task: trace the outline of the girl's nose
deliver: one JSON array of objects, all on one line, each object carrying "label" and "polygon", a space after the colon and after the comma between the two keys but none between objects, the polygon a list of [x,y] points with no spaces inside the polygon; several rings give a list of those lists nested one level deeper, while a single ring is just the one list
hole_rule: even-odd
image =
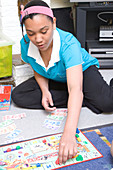
[{"label": "girl's nose", "polygon": [[35,39],[36,43],[38,43],[42,42],[42,38],[41,34],[36,34]]}]

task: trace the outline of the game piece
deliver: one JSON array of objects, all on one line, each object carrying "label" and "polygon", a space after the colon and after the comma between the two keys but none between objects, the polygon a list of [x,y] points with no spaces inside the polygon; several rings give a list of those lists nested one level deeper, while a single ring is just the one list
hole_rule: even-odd
[{"label": "game piece", "polygon": [[15,170],[20,170],[18,169],[27,170],[41,168],[41,170],[50,169],[62,168],[62,167],[71,165],[76,164],[90,160],[99,158],[103,157],[102,155],[94,146],[85,136],[79,129],[79,137],[77,133],[76,137],[80,138],[81,139],[80,143],[77,139],[77,147],[78,152],[77,153],[73,158],[68,160],[65,164],[59,165],[58,155],[59,147],[59,141],[62,135],[62,133],[56,134],[29,140],[12,144],[3,146],[0,147],[0,170],[10,170],[11,168]]},{"label": "game piece", "polygon": [[82,155],[78,155],[76,158],[77,161],[83,161],[83,159]]},{"label": "game piece", "polygon": [[78,142],[82,142],[81,141],[80,137],[77,138]]},{"label": "game piece", "polygon": [[18,150],[22,148],[20,146],[16,146],[16,150]]},{"label": "game piece", "polygon": [[5,151],[10,152],[11,150],[11,148],[9,148]]},{"label": "game piece", "polygon": [[42,142],[45,143],[47,142],[45,138]]},{"label": "game piece", "polygon": [[55,162],[57,166],[59,163],[59,158],[58,157],[56,161]]},{"label": "game piece", "polygon": [[77,139],[79,136],[78,134],[75,135]]},{"label": "game piece", "polygon": [[37,162],[36,167],[41,167],[42,166],[39,162],[38,164]]},{"label": "game piece", "polygon": [[79,135],[79,131],[80,132],[78,128],[76,130],[77,135],[78,133]]}]

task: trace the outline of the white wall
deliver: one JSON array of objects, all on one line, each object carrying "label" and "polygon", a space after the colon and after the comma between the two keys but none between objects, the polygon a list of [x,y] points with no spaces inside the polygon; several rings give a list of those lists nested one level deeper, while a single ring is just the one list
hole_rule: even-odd
[{"label": "white wall", "polygon": [[17,0],[0,0],[0,32],[2,32],[14,41],[15,43],[12,48],[13,52],[13,54],[19,54],[20,52],[20,38],[22,37],[21,34],[20,21],[19,23],[18,11]]},{"label": "white wall", "polygon": [[[0,32],[3,32],[5,34],[15,42],[15,43],[12,47],[12,53],[15,54],[20,54],[20,40],[22,37],[21,29],[20,24],[20,23],[18,15],[18,8],[17,4],[18,0],[0,0]],[[70,3],[69,0],[43,0],[46,2],[53,8],[60,8],[69,6],[73,4],[74,3]]]}]

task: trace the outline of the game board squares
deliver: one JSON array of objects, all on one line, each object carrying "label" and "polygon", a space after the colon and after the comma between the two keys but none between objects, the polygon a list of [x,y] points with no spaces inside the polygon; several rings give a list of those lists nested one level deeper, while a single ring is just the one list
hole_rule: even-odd
[{"label": "game board squares", "polygon": [[29,141],[25,141],[27,142],[23,142],[22,145],[23,148],[29,148],[30,144],[31,145]]},{"label": "game board squares", "polygon": [[2,148],[2,152],[5,153],[6,153],[12,150],[13,149],[12,144],[11,146],[7,146]]},{"label": "game board squares", "polygon": [[68,159],[64,165],[70,165],[74,163],[74,160],[72,159]]},{"label": "game board squares", "polygon": [[7,152],[4,156],[4,160],[11,163],[18,159],[18,154],[14,152]]},{"label": "game board squares", "polygon": [[90,154],[86,152],[82,152],[81,154],[82,156],[84,161],[90,159],[91,159],[91,158]]},{"label": "game board squares", "polygon": [[101,156],[101,155],[98,151],[94,150],[96,151],[89,152],[91,158],[96,158]]},{"label": "game board squares", "polygon": [[53,136],[48,137],[48,142],[50,142],[50,143],[59,139],[57,137],[56,135],[51,135]]},{"label": "game board squares", "polygon": [[63,134],[57,134],[56,136],[57,140],[61,140],[60,139],[62,135]]},{"label": "game board squares", "polygon": [[48,162],[50,163],[43,164],[43,168],[47,170],[49,170],[54,169],[54,167],[52,163],[53,162]]},{"label": "game board squares", "polygon": [[33,153],[33,154],[45,151],[49,148],[48,146],[43,144],[44,143],[38,143],[32,146],[30,146],[30,148]]},{"label": "game board squares", "polygon": [[3,148],[0,148],[0,155],[3,154]]},{"label": "game board squares", "polygon": [[13,149],[15,151],[17,151],[24,148],[22,147],[21,143],[20,143],[16,145],[15,146]]},{"label": "game board squares", "polygon": [[55,136],[51,136],[50,139],[51,140],[55,140]]}]

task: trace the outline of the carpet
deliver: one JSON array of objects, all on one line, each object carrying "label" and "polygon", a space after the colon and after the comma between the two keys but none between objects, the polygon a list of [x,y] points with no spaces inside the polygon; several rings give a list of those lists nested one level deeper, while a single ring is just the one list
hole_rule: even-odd
[{"label": "carpet", "polygon": [[61,169],[66,170],[111,170],[113,167],[113,158],[110,153],[111,141],[112,143],[113,137],[113,124],[109,124],[111,125],[100,126],[95,128],[82,129],[82,131],[85,135],[92,143],[100,152],[103,156],[102,158],[97,159],[85,162],[78,164],[77,164],[63,168]]}]

